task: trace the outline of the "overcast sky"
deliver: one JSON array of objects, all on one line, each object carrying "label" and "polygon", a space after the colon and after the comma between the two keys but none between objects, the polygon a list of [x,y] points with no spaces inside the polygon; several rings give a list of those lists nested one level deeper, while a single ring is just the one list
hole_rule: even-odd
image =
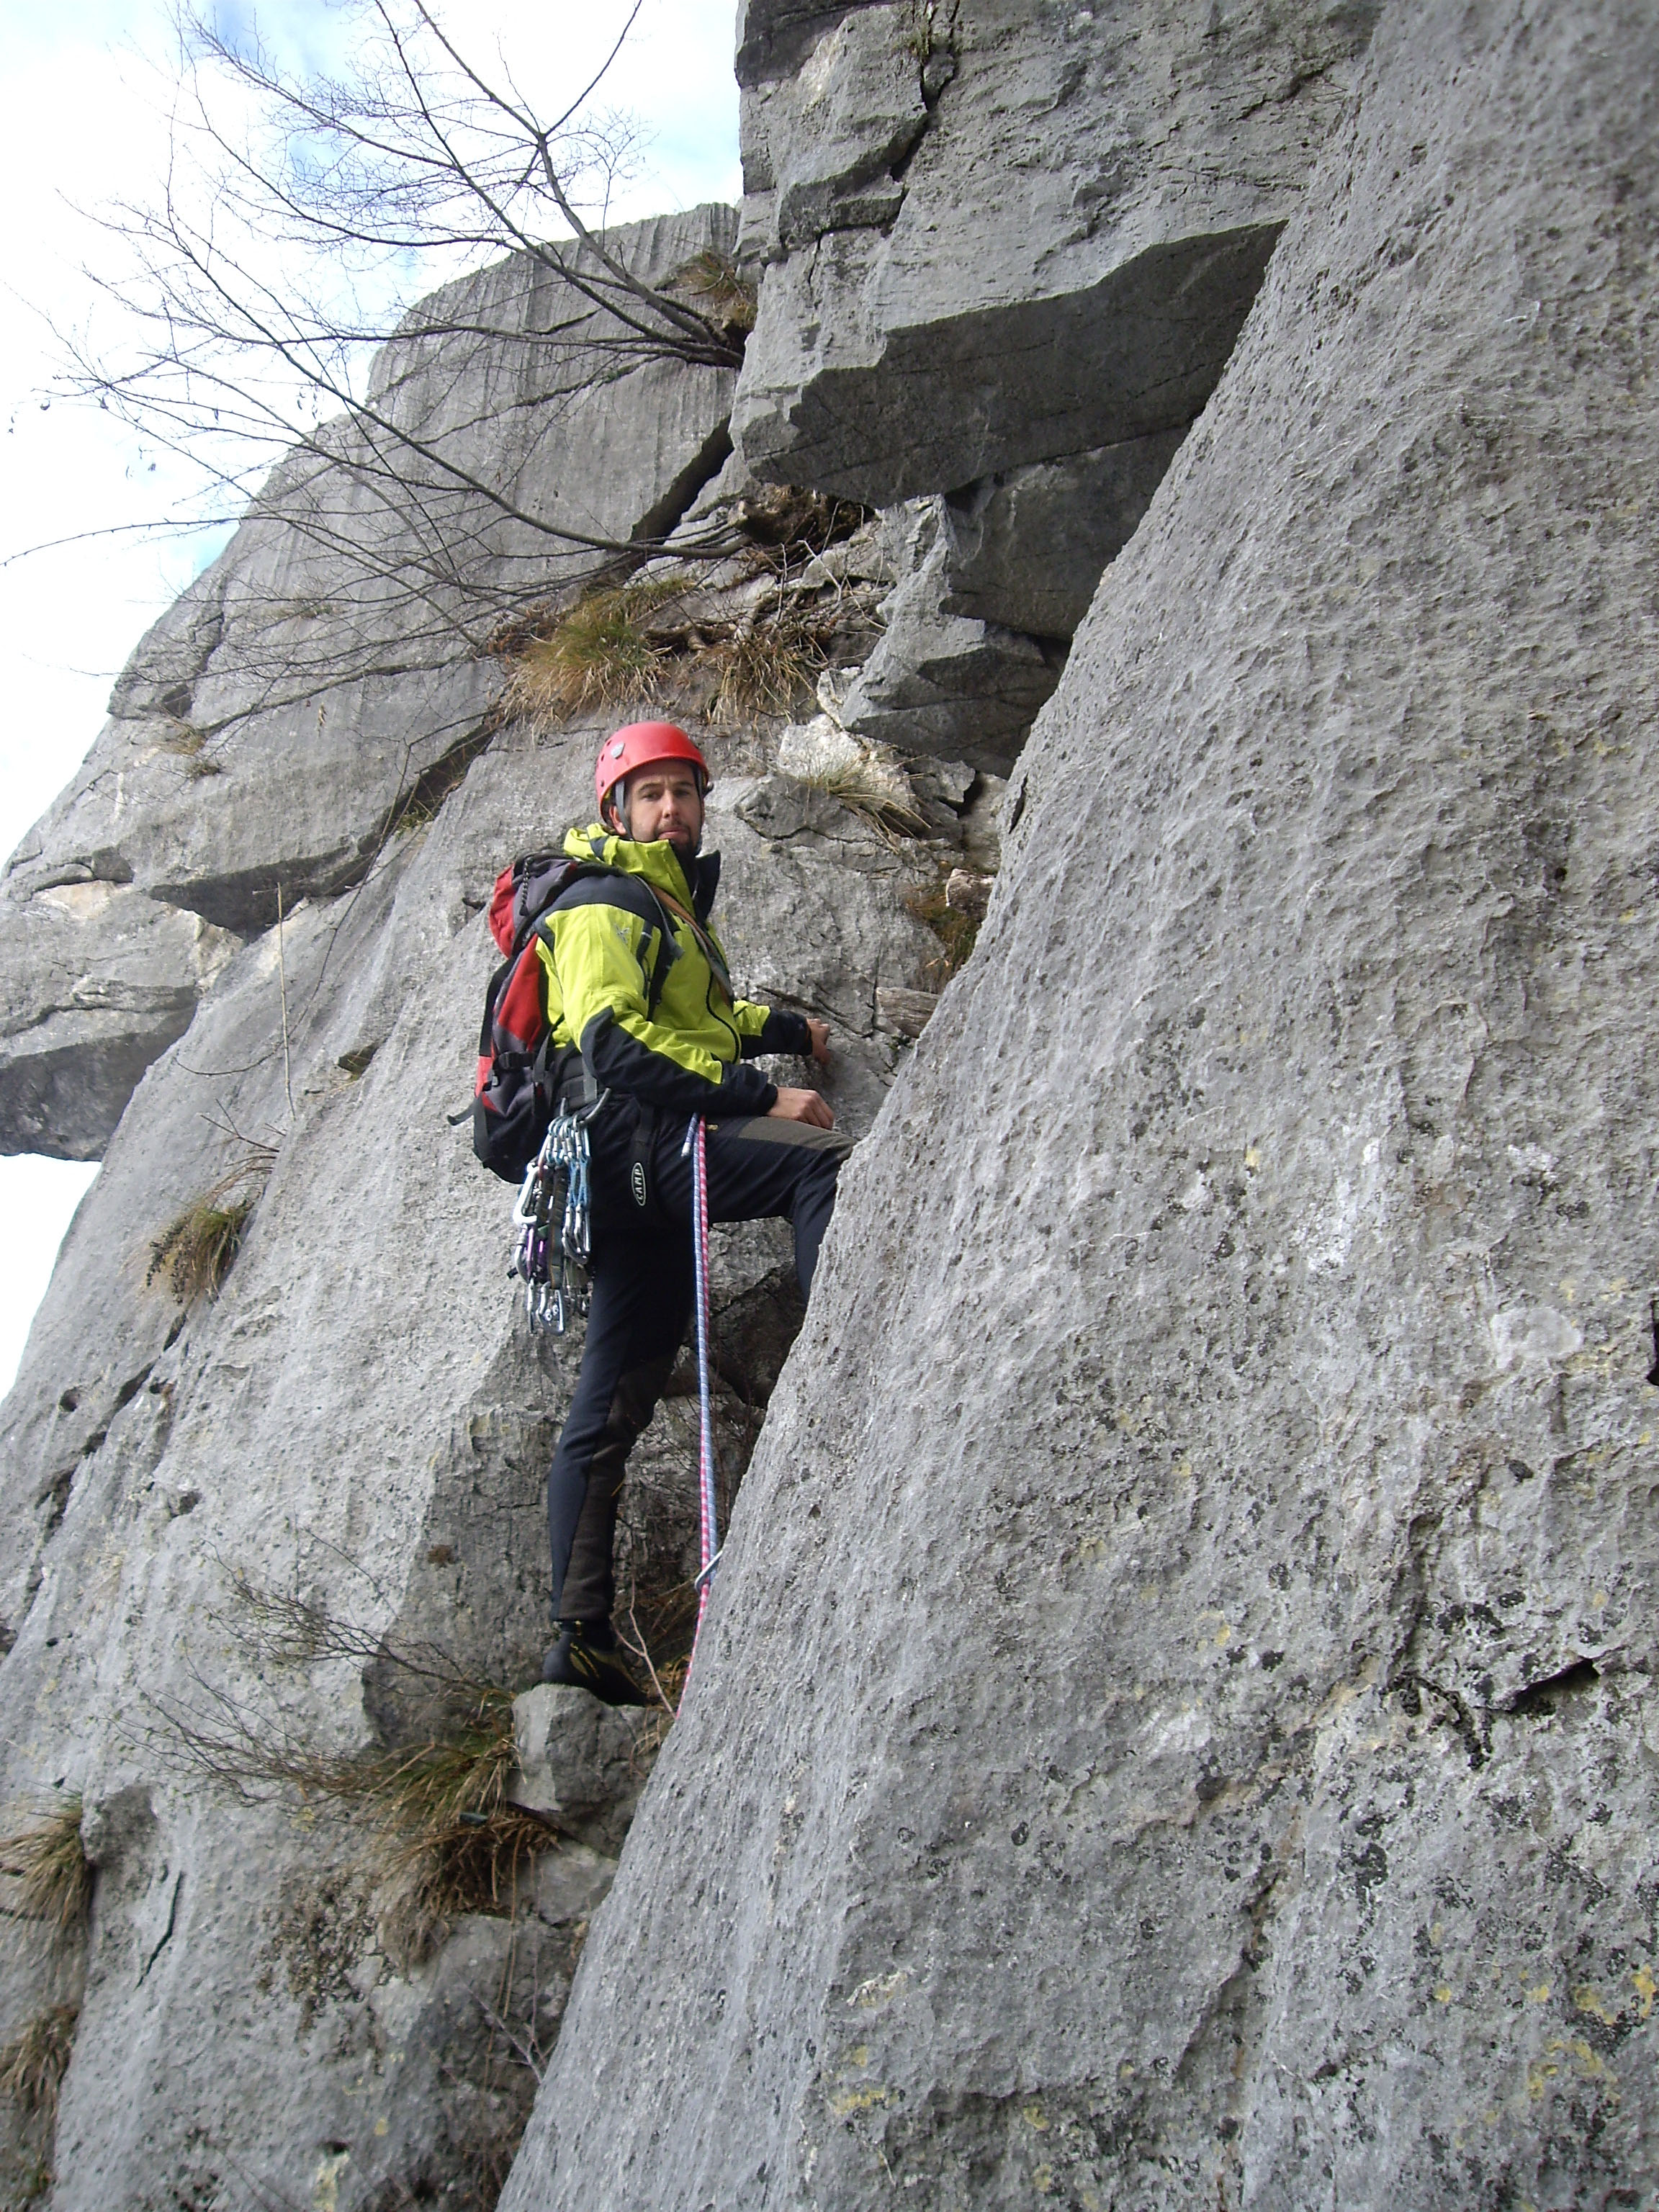
[{"label": "overcast sky", "polygon": [[[100,731],[111,683],[145,629],[223,543],[227,532],[159,539],[143,528],[189,492],[186,471],[95,410],[52,396],[59,356],[52,326],[79,333],[103,310],[83,270],[107,261],[109,246],[85,212],[142,197],[162,169],[172,46],[170,6],[151,0],[0,0],[0,70],[8,130],[0,136],[0,202],[11,214],[0,289],[0,647],[5,656],[7,712],[0,720],[0,854],[9,854],[69,777]],[[608,102],[633,112],[647,133],[636,174],[623,185],[613,212],[619,220],[738,195],[737,100],[731,67],[735,0],[643,0],[636,25],[605,88]],[[477,0],[444,16],[483,61],[498,47],[530,98],[547,111],[613,41],[629,11],[617,0]],[[9,1388],[62,1234],[94,1170],[52,1161],[0,1159],[0,1219],[6,1231],[0,1273],[0,1392]],[[256,22],[264,42],[292,65],[325,63],[339,51],[344,19],[329,0],[223,1],[220,25],[238,34]]]}]

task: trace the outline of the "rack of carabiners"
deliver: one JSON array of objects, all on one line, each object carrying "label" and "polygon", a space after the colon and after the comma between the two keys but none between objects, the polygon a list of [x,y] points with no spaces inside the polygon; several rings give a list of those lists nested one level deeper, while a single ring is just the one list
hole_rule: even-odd
[{"label": "rack of carabiners", "polygon": [[586,1315],[591,1292],[585,1278],[591,1257],[591,1205],[588,1126],[604,1103],[604,1095],[578,1112],[555,1114],[540,1149],[527,1170],[513,1218],[517,1237],[512,1273],[525,1280],[526,1309],[532,1330],[544,1326],[562,1335],[572,1317]]}]

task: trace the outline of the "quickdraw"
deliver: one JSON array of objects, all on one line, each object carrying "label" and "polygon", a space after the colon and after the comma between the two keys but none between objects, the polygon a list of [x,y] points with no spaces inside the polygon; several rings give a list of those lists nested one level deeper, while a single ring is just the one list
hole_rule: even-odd
[{"label": "quickdraw", "polygon": [[539,1151],[527,1170],[513,1217],[518,1239],[511,1273],[525,1280],[526,1309],[532,1330],[542,1326],[562,1335],[571,1318],[586,1314],[592,1292],[585,1279],[576,1280],[573,1270],[585,1275],[591,1258],[591,1204],[588,1127],[607,1096],[603,1091],[598,1100],[575,1112],[556,1112]]}]

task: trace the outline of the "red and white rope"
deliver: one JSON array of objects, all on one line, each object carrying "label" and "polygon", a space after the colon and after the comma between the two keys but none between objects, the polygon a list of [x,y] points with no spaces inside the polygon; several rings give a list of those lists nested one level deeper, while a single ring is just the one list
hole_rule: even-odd
[{"label": "red and white rope", "polygon": [[685,1143],[691,1157],[692,1227],[700,1424],[699,1478],[701,1515],[698,1614],[692,1653],[693,1661],[709,1597],[713,1571],[718,1557],[715,1480],[716,1468],[710,1377],[708,1267],[709,1229],[708,1196],[706,1127],[701,1115],[692,1116]]}]

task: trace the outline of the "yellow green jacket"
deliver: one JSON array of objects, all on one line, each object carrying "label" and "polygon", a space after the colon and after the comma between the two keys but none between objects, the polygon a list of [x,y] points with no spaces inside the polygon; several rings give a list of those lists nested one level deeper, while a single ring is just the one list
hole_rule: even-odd
[{"label": "yellow green jacket", "polygon": [[776,1087],[746,1060],[755,1053],[807,1052],[811,1040],[805,1018],[734,997],[723,949],[707,921],[719,882],[719,855],[701,855],[687,874],[671,843],[636,843],[595,824],[568,833],[563,848],[573,859],[602,861],[619,875],[583,878],[544,916],[538,928],[548,1019],[555,1045],[579,1047],[592,1079],[603,1088],[668,1109],[763,1115],[776,1102]]}]

